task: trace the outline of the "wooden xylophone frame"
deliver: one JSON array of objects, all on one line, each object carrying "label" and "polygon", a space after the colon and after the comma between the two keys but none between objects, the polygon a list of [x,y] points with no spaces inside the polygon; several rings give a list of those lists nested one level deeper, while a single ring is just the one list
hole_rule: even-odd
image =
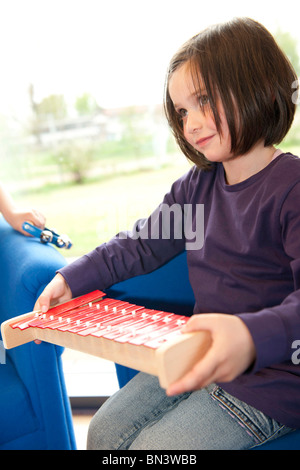
[{"label": "wooden xylophone frame", "polygon": [[[203,331],[195,333],[182,334],[180,330],[189,318],[171,313],[149,309],[113,299],[104,299],[105,294],[100,291],[96,291],[50,308],[45,315],[38,311],[18,316],[4,322],[1,326],[1,330],[4,346],[7,350],[35,340],[40,340],[100,357],[137,370],[157,376],[160,382],[161,387],[166,388],[179,379],[199,361],[210,347],[211,338],[208,332]],[[147,339],[142,343],[143,335],[139,336],[141,331],[147,331],[143,336]],[[163,330],[159,330],[158,321],[163,324]],[[130,323],[130,313],[136,318]],[[147,317],[151,317],[151,324],[147,324]],[[153,331],[153,317],[157,322]],[[125,327],[120,326],[123,319]],[[90,311],[96,312],[92,317]],[[128,322],[124,321],[124,314]]]}]

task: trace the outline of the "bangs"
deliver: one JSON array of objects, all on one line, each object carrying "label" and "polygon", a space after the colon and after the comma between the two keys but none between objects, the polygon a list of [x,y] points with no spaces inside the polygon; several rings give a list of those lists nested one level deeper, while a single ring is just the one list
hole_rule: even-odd
[{"label": "bangs", "polygon": [[[218,112],[218,108],[217,104],[220,99],[220,95],[219,88],[217,83],[214,79],[214,73],[208,69],[207,64],[202,64],[202,60],[200,64],[194,55],[186,64],[191,77],[194,88],[194,90],[200,98],[203,98],[203,89],[209,100],[209,109],[213,116],[218,132],[221,133],[221,120]],[[200,106],[203,113],[205,114],[208,111],[205,107],[201,105],[202,100],[200,100]]]}]

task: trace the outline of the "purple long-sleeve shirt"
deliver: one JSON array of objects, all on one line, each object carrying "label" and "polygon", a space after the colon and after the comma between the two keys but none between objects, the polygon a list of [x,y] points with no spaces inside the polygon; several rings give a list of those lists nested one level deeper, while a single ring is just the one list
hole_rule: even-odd
[{"label": "purple long-sleeve shirt", "polygon": [[[245,322],[251,333],[256,347],[256,361],[252,368],[230,383],[221,383],[222,387],[230,393],[282,423],[295,428],[300,428],[300,365],[294,348],[298,340],[300,352],[300,159],[290,154],[282,154],[261,171],[243,182],[233,185],[226,185],[222,164],[216,164],[212,171],[206,172],[193,168],[185,175],[175,182],[160,207],[147,219],[140,221],[133,232],[119,235],[60,271],[68,283],[74,296],[96,289],[104,289],[120,281],[154,270],[183,250],[189,241],[187,256],[190,280],[195,296],[194,313],[216,312],[238,315]],[[170,213],[172,221],[170,235],[164,226],[161,207],[168,206],[177,209]],[[192,206],[192,217],[181,217],[177,210],[182,207],[182,213]],[[201,219],[198,209],[204,206],[204,228],[199,226]],[[191,243],[191,233],[198,234],[198,243]],[[201,229],[204,235],[204,243],[199,243],[201,239]],[[193,224],[184,231],[184,224]]]}]

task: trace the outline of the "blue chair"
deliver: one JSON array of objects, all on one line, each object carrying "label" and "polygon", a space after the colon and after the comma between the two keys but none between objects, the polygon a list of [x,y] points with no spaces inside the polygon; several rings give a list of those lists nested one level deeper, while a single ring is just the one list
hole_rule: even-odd
[{"label": "blue chair", "polygon": [[[62,367],[61,356],[63,349],[46,343],[39,345],[31,343],[9,350],[0,352],[0,449],[37,450],[63,450],[76,448],[72,420],[71,409],[66,391]],[[66,262],[62,255],[52,246],[41,244],[37,239],[26,237],[12,229],[1,217],[0,222],[0,264],[1,268],[0,297],[0,323],[10,318],[33,310],[36,299],[55,274],[56,270],[64,266]]]},{"label": "blue chair", "polygon": [[[107,291],[107,295],[121,300],[130,301],[139,305],[143,305],[148,308],[159,309],[189,316],[192,314],[194,302],[194,295],[188,280],[188,272],[186,260],[186,253],[182,253],[165,265],[152,273],[143,276],[139,276],[117,284]],[[279,439],[263,444],[254,448],[261,450],[300,450],[300,430],[296,431]],[[117,374],[120,387],[124,386],[138,371],[133,370],[120,365],[116,365]]]}]

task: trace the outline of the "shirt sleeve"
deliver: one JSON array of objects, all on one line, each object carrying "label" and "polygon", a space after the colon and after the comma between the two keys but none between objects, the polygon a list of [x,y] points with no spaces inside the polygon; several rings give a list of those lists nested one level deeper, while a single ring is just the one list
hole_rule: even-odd
[{"label": "shirt sleeve", "polygon": [[185,249],[184,222],[184,205],[187,201],[189,189],[189,182],[193,171],[191,170],[173,184],[169,193],[165,195],[162,203],[148,218],[137,221],[131,231],[121,232],[108,242],[101,245],[94,250],[58,271],[63,275],[71,290],[74,297],[96,289],[104,290],[116,283],[138,275],[149,273],[162,265]]},{"label": "shirt sleeve", "polygon": [[300,196],[300,183],[297,183],[291,190],[285,199],[281,207],[280,220],[282,235],[282,241],[285,252],[290,259],[290,267],[293,278],[294,286],[294,290],[285,298],[281,304],[270,308],[266,308],[254,314],[250,313],[243,313],[238,315],[246,324],[253,338],[256,348],[256,359],[255,363],[251,369],[253,373],[265,367],[291,360],[293,352],[293,346],[294,341],[300,340],[300,212],[299,208]]}]

